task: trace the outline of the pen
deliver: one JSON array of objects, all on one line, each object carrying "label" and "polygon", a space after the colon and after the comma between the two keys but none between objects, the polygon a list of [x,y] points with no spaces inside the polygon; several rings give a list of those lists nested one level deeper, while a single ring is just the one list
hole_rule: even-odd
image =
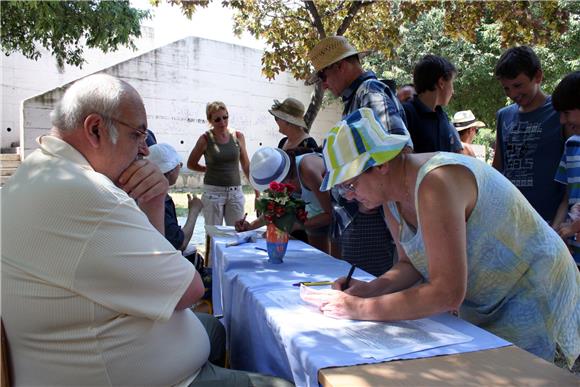
[{"label": "pen", "polygon": [[242,219],[241,224],[243,225],[245,223],[247,215],[249,214],[247,213],[245,213]]},{"label": "pen", "polygon": [[350,269],[346,278],[346,280],[342,288],[343,291],[347,289],[348,289],[350,281],[356,267],[354,264],[353,264]]},{"label": "pen", "polygon": [[319,281],[317,282],[302,282],[294,283],[293,286],[300,286],[301,284],[305,286],[317,286],[330,285],[334,282],[332,281]]},{"label": "pen", "polygon": [[257,250],[258,250],[262,251],[267,252],[267,249],[265,248],[259,247],[257,246],[253,247]]}]

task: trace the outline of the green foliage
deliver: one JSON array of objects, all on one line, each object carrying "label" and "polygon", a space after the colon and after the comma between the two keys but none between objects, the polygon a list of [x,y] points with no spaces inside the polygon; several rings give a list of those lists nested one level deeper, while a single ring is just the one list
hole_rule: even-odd
[{"label": "green foliage", "polygon": [[494,150],[495,140],[495,129],[482,128],[484,129],[480,129],[473,142],[473,143],[486,146],[486,153],[485,158],[490,164],[493,160],[493,156],[495,149]]},{"label": "green foliage", "polygon": [[[568,51],[575,44],[577,49],[579,45],[568,29],[573,18],[570,14],[579,4],[568,1],[418,1],[354,1],[320,0],[303,2],[284,0],[228,0],[221,3],[235,10],[235,32],[248,31],[256,37],[266,40],[267,46],[262,58],[262,72],[270,79],[283,71],[290,71],[296,79],[306,79],[311,71],[306,55],[320,39],[329,35],[345,35],[358,49],[375,49],[379,55],[374,64],[381,74],[409,82],[413,64],[426,53],[437,53],[451,58],[461,70],[457,98],[450,110],[461,109],[465,106],[474,107],[491,123],[494,111],[505,101],[491,74],[493,67],[503,48],[516,44],[543,45],[552,45],[566,35],[569,40],[564,46],[552,47]],[[314,120],[322,100],[322,91],[316,87],[306,117],[308,123]],[[555,63],[561,55],[556,54],[553,58]],[[562,70],[569,68],[568,64],[562,64]]]},{"label": "green foliage", "polygon": [[[169,5],[181,7],[183,13],[187,18],[191,19],[192,15],[197,9],[197,7],[201,7],[206,8],[211,0],[166,0]],[[154,6],[158,6],[162,0],[150,0],[150,3]]]},{"label": "green foliage", "polygon": [[3,51],[7,56],[14,52],[19,52],[29,59],[37,60],[41,55],[38,47],[41,46],[52,52],[60,68],[65,64],[80,66],[84,63],[83,54],[83,43],[90,48],[98,48],[104,52],[113,51],[122,46],[134,48],[133,38],[141,36],[140,21],[150,15],[146,12],[131,7],[128,0],[120,1],[108,1],[92,0],[90,1],[5,1],[1,2],[0,41]]},{"label": "green foliage", "polygon": [[[447,57],[458,69],[458,76],[455,83],[455,92],[447,111],[451,116],[457,111],[471,109],[476,117],[486,123],[491,132],[481,131],[474,142],[490,146],[494,139],[495,127],[495,114],[498,109],[511,103],[504,94],[499,83],[493,75],[495,65],[506,44],[504,34],[519,39],[524,39],[523,32],[502,32],[502,19],[491,17],[489,12],[480,25],[472,29],[471,41],[459,33],[447,33],[439,27],[448,23],[448,7],[434,7],[429,12],[418,15],[415,20],[404,23],[401,27],[402,39],[394,57],[390,58],[380,54],[369,57],[367,61],[367,67],[373,69],[380,77],[395,79],[398,85],[412,82],[412,73],[414,65],[422,56],[429,53]],[[517,44],[527,44],[533,46],[542,62],[544,77],[543,89],[549,94],[564,75],[580,67],[580,2],[559,2],[558,13],[566,15],[567,31],[561,34],[558,29],[549,42],[538,39],[525,40],[518,40]],[[535,14],[543,9],[533,9]],[[547,2],[549,6],[557,2]],[[465,23],[473,23],[467,19]]]}]

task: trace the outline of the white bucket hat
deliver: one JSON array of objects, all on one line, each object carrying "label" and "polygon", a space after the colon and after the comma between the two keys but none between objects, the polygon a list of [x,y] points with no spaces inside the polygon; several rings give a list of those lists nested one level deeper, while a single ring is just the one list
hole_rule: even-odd
[{"label": "white bucket hat", "polygon": [[304,105],[298,100],[290,97],[280,103],[279,100],[274,100],[274,104],[269,111],[272,115],[290,123],[306,129],[307,126],[303,118],[305,111]]},{"label": "white bucket hat", "polygon": [[472,127],[481,128],[487,126],[481,121],[477,121],[474,115],[470,109],[465,111],[460,111],[456,113],[453,118],[452,122],[457,131],[461,131]]},{"label": "white bucket hat", "polygon": [[309,52],[308,56],[314,68],[314,71],[306,81],[306,85],[311,85],[319,81],[318,72],[334,63],[351,56],[358,54],[359,58],[363,58],[374,51],[357,51],[348,41],[344,36],[330,36],[319,41],[313,49]]},{"label": "white bucket hat", "polygon": [[282,182],[287,175],[290,168],[290,158],[283,150],[271,147],[264,147],[257,150],[252,157],[250,164],[250,181],[253,187],[259,191],[263,191],[268,188],[271,182]]},{"label": "white bucket hat", "polygon": [[162,173],[166,173],[172,170],[181,163],[181,158],[175,149],[171,145],[164,143],[153,144],[149,149],[149,154],[146,158],[155,164],[159,167]]}]

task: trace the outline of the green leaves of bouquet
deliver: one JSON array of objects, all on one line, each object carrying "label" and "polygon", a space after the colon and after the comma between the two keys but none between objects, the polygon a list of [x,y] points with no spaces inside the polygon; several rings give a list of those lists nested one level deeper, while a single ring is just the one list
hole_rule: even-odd
[{"label": "green leaves of bouquet", "polygon": [[268,189],[263,192],[256,204],[256,208],[261,212],[268,223],[274,223],[276,227],[286,232],[290,232],[295,222],[299,222],[303,224],[307,218],[307,213],[305,209],[306,203],[301,199],[292,197],[291,193],[295,191],[295,187],[290,184],[271,182]]}]

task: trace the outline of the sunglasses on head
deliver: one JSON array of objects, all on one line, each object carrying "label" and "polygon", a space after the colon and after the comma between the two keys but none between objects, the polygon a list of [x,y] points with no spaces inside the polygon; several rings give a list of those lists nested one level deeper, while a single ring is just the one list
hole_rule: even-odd
[{"label": "sunglasses on head", "polygon": [[226,116],[217,117],[213,119],[213,120],[214,123],[218,123],[222,121],[223,120],[225,121],[229,119],[229,116],[228,115],[224,115]]}]

